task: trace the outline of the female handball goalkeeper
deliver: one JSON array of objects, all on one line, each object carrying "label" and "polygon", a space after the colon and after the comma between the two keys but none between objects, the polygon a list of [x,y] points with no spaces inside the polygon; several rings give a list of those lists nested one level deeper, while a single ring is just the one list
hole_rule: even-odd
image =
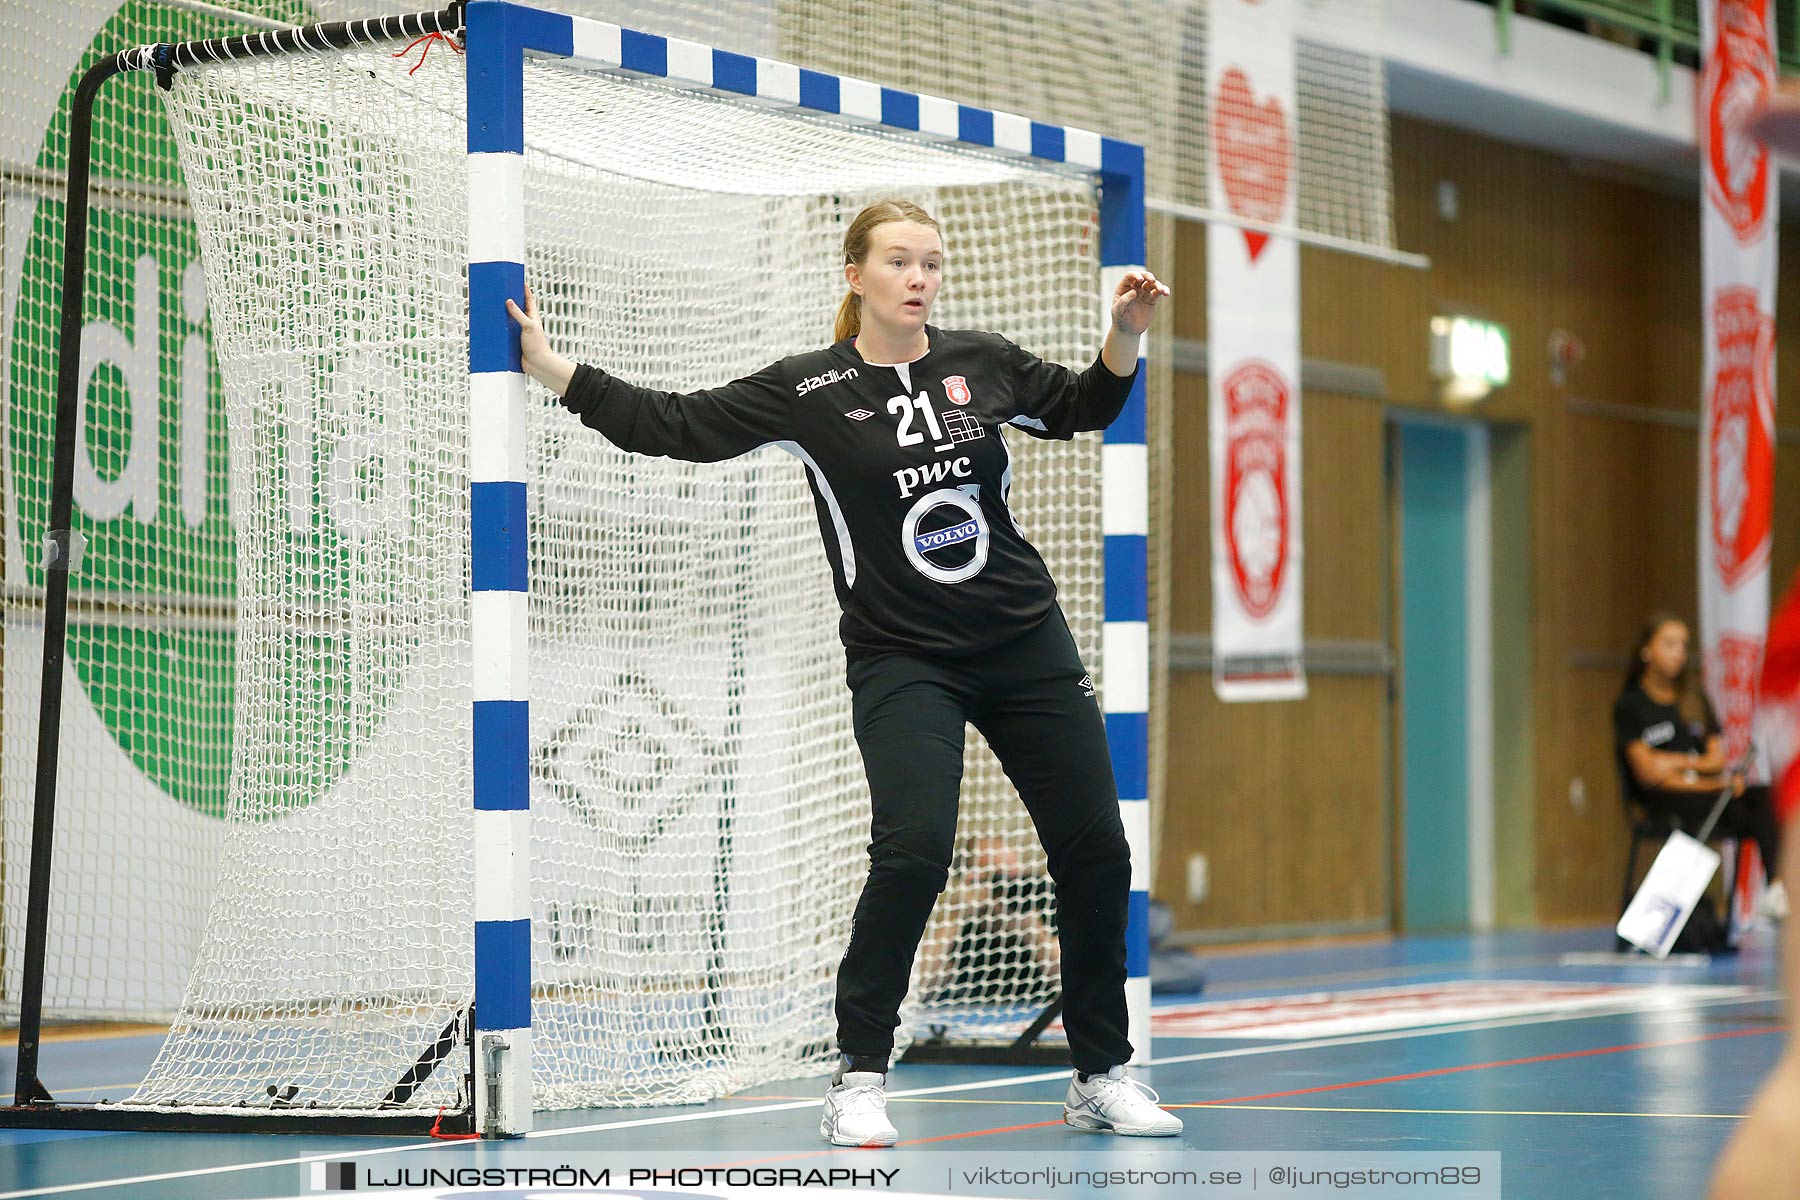
[{"label": "female handball goalkeeper", "polygon": [[937,222],[917,204],[893,199],[868,206],[851,222],[844,241],[844,295],[831,346],[791,356],[724,386],[683,394],[646,389],[556,355],[546,339],[536,298],[506,307],[519,326],[523,367],[586,424],[626,451],[698,462],[719,461],[775,444],[804,462],[840,606],[854,725],[872,796],[870,864],[837,980],[838,1045],[843,1057],[826,1097],[821,1133],[837,1146],[890,1146],[898,1137],[885,1112],[884,1080],[916,950],[952,861],[967,721],[983,732],[1034,820],[1054,880],[1062,951],[1063,1017],[1076,1073],[1065,1100],[1065,1122],[1080,1129],[1159,1137],[1178,1134],[1183,1125],[1122,1071],[1133,1052],[1127,1037],[1125,942],[1130,866],[1101,712],[1042,558],[1020,532],[1009,510],[1010,461],[1001,426],[1056,440],[1107,427],[1125,405],[1138,365],[1138,344],[1167,288],[1146,270],[1125,274],[1111,300],[1111,325],[1098,359],[1080,373],[1039,359],[993,332],[938,329],[927,322],[942,280],[944,257]]}]

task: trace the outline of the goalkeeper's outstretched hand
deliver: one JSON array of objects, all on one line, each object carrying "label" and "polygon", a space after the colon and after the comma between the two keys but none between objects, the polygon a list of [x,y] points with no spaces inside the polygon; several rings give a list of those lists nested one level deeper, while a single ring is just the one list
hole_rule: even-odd
[{"label": "goalkeeper's outstretched hand", "polygon": [[506,302],[508,314],[520,327],[521,363],[526,373],[560,396],[565,393],[572,379],[575,367],[573,362],[558,355],[551,349],[541,321],[539,306],[532,290],[527,286],[525,290],[525,307],[522,311],[510,297]]},{"label": "goalkeeper's outstretched hand", "polygon": [[1169,287],[1159,281],[1148,270],[1134,270],[1122,275],[1111,301],[1112,324],[1102,348],[1102,361],[1113,374],[1124,378],[1136,371],[1141,337],[1150,324],[1158,300],[1172,293]]},{"label": "goalkeeper's outstretched hand", "polygon": [[1172,293],[1169,287],[1159,281],[1147,270],[1127,272],[1120,280],[1111,302],[1111,313],[1114,324],[1121,332],[1130,335],[1140,335],[1146,332],[1159,299]]}]

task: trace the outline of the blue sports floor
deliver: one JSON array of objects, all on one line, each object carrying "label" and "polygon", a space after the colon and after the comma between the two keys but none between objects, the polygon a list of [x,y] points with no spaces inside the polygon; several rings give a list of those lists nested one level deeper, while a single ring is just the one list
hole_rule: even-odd
[{"label": "blue sports floor", "polygon": [[[772,1085],[702,1107],[542,1114],[533,1137],[505,1145],[287,1136],[56,1133],[0,1130],[0,1198],[61,1195],[149,1198],[266,1197],[310,1194],[310,1162],[352,1159],[398,1166],[428,1151],[484,1163],[627,1154],[683,1166],[763,1164],[824,1169],[924,1162],[932,1173],[905,1179],[913,1193],[1026,1197],[1049,1196],[1047,1189],[952,1180],[939,1163],[1032,1160],[1061,1168],[1180,1162],[1201,1166],[1250,1151],[1429,1152],[1419,1162],[1478,1151],[1499,1152],[1506,1198],[1699,1198],[1716,1158],[1784,1044],[1773,933],[1752,931],[1740,955],[1697,966],[1630,965],[1565,956],[1611,949],[1610,929],[1471,936],[1383,938],[1279,949],[1207,951],[1208,991],[1186,1003],[1160,997],[1153,1066],[1139,1074],[1187,1124],[1178,1143],[1086,1135],[1060,1123],[1067,1072],[999,1067],[898,1066],[890,1077],[890,1114],[902,1136],[896,1151],[832,1150],[816,1133],[822,1079]],[[50,1089],[67,1099],[122,1095],[151,1061],[157,1036],[58,1039],[45,1045],[41,1071]],[[1454,1191],[1395,1188],[1286,1193],[1436,1197]],[[1132,1187],[1063,1185],[1054,1196],[1137,1195]],[[705,1187],[678,1189],[688,1197],[766,1194]],[[0,1049],[0,1070],[12,1080],[13,1048]]]}]

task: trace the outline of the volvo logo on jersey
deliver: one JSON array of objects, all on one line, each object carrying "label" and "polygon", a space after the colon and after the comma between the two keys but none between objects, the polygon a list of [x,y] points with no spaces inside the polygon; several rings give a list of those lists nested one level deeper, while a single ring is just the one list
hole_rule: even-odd
[{"label": "volvo logo on jersey", "polygon": [[970,487],[969,492],[953,488],[937,489],[918,498],[901,525],[902,548],[909,562],[925,577],[947,585],[961,582],[976,576],[987,563],[990,537],[987,521]]}]

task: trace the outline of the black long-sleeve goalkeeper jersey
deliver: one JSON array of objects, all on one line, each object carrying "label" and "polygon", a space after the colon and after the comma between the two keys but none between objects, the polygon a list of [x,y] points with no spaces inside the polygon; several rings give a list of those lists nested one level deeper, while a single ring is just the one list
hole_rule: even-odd
[{"label": "black long-sleeve goalkeeper jersey", "polygon": [[1045,362],[996,334],[927,328],[929,351],[909,364],[879,365],[864,361],[850,339],[788,358],[720,387],[684,394],[640,388],[587,365],[578,366],[562,404],[624,450],[697,462],[721,461],[770,444],[796,455],[806,469],[842,615],[840,635],[849,650],[901,650],[951,656],[978,652],[1026,632],[1046,616],[1057,595],[1051,574],[1010,513],[1011,458],[1000,427],[1013,424],[1040,438],[1068,439],[1077,432],[1103,429],[1120,413],[1133,378],[1116,376],[1098,359],[1082,373]]}]

